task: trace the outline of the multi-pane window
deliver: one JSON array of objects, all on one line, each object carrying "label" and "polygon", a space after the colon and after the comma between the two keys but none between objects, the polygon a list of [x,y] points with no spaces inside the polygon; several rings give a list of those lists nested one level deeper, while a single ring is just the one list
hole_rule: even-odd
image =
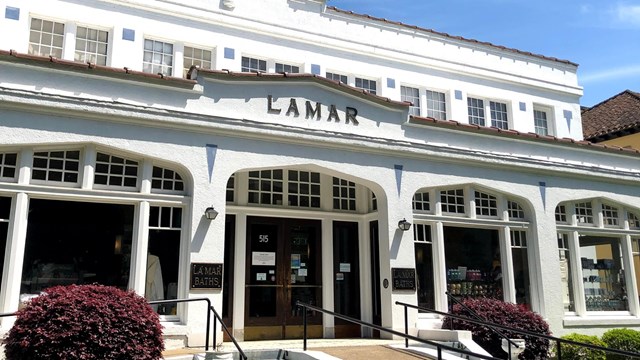
[{"label": "multi-pane window", "polygon": [[490,101],[491,126],[496,127],[500,129],[508,129],[508,121],[507,104],[498,102]]},{"label": "multi-pane window", "polygon": [[410,115],[420,116],[420,94],[418,88],[409,87],[405,86],[401,86],[401,100],[406,102],[410,102],[412,104],[409,108]]},{"label": "multi-pane window", "polygon": [[412,203],[413,203],[413,210],[420,211],[430,211],[430,203],[429,192],[418,192],[414,194],[414,195]]},{"label": "multi-pane window", "polygon": [[563,287],[563,303],[565,311],[575,311],[572,280],[571,259],[568,242],[568,234],[562,233],[558,233],[558,242],[560,266],[560,274]]},{"label": "multi-pane window", "polygon": [[413,226],[414,232],[414,243],[415,255],[416,275],[418,284],[417,289],[418,306],[428,308],[434,308],[435,303],[434,274],[434,267],[431,232],[431,226],[424,224],[416,224]]},{"label": "multi-pane window", "polygon": [[283,197],[283,170],[279,169],[274,170],[249,171],[248,188],[248,202],[253,204],[270,205],[282,205]]},{"label": "multi-pane window", "polygon": [[375,80],[371,80],[362,78],[355,77],[355,87],[366,91],[370,93],[375,95],[377,92],[377,84]]},{"label": "multi-pane window", "polygon": [[441,204],[442,213],[464,214],[465,210],[464,189],[452,189],[450,190],[444,190],[440,192]]},{"label": "multi-pane window", "polygon": [[480,99],[468,97],[467,99],[468,111],[468,115],[469,123],[481,126],[485,126],[485,117],[484,100]]},{"label": "multi-pane window", "polygon": [[534,121],[535,133],[542,136],[545,136],[549,134],[548,127],[547,112],[542,110],[538,110],[534,109],[533,114],[534,112]]},{"label": "multi-pane window", "polygon": [[226,185],[226,202],[234,202],[235,198],[235,181],[236,177],[233,173],[229,178]]},{"label": "multi-pane window", "polygon": [[300,69],[299,66],[291,65],[290,64],[276,63],[275,66],[275,72],[280,73],[300,73]]},{"label": "multi-pane window", "polygon": [[556,222],[566,223],[567,221],[567,216],[566,209],[565,205],[558,205],[555,210],[555,216]]},{"label": "multi-pane window", "polygon": [[17,166],[17,153],[0,153],[0,178],[7,178],[11,179],[15,178],[16,174]]},{"label": "multi-pane window", "polygon": [[340,82],[346,84],[348,83],[348,79],[347,75],[340,74],[336,73],[326,72],[326,78],[332,80]]},{"label": "multi-pane window", "polygon": [[182,215],[182,208],[176,207],[168,207],[150,206],[149,225],[149,229],[181,229]]},{"label": "multi-pane window", "polygon": [[64,24],[57,22],[42,19],[32,18],[30,26],[30,32],[28,53],[33,55],[46,56],[52,56],[56,58],[62,58],[63,45],[64,41]]},{"label": "multi-pane window", "polygon": [[[179,280],[179,259],[181,238],[182,208],[176,207],[170,207],[150,206],[149,224],[145,292],[145,298],[150,301],[157,300],[176,299]],[[162,305],[154,305],[153,309],[160,315],[175,315],[177,311],[177,304],[164,304]]]},{"label": "multi-pane window", "polygon": [[637,217],[634,213],[628,212],[627,215],[629,224],[629,228],[636,229],[640,228],[640,218]]},{"label": "multi-pane window", "polygon": [[602,205],[603,222],[605,226],[619,226],[618,210],[617,208],[609,205],[603,204]]},{"label": "multi-pane window", "polygon": [[333,180],[333,208],[337,210],[341,210],[356,211],[356,192],[355,183],[347,180],[334,177]]},{"label": "multi-pane window", "polygon": [[203,69],[212,69],[212,51],[210,50],[195,47],[185,46],[183,56],[183,76],[187,77],[186,76],[189,70],[193,66],[197,66]]},{"label": "multi-pane window", "polygon": [[162,75],[171,76],[173,68],[173,44],[149,39],[144,39],[143,71],[147,73],[162,74]]},{"label": "multi-pane window", "polygon": [[427,243],[431,244],[432,242],[431,233],[431,229],[429,225],[423,224],[414,224],[414,241],[417,242],[423,243]]},{"label": "multi-pane window", "polygon": [[492,195],[483,192],[475,191],[475,200],[476,214],[483,216],[490,216],[494,217],[497,216],[497,204],[496,197]]},{"label": "multi-pane window", "polygon": [[168,169],[156,166],[154,166],[152,173],[152,189],[172,191],[184,191],[184,181],[178,173],[173,170]]},{"label": "multi-pane window", "polygon": [[289,206],[305,207],[316,208],[320,208],[320,173],[315,172],[288,170],[288,202]]},{"label": "multi-pane window", "polygon": [[76,41],[74,59],[75,61],[87,63],[87,62],[106,66],[107,62],[108,36],[108,32],[106,31],[90,28],[78,25],[76,33]]},{"label": "multi-pane window", "polygon": [[267,62],[264,60],[248,57],[243,56],[241,60],[241,72],[267,72]]},{"label": "multi-pane window", "polygon": [[138,162],[120,157],[98,152],[96,157],[95,178],[95,184],[102,185],[126,187],[137,187],[138,171]]},{"label": "multi-pane window", "polygon": [[526,231],[520,230],[511,230],[510,235],[511,243],[513,268],[516,302],[518,304],[531,304],[529,267],[527,247]]},{"label": "multi-pane window", "polygon": [[508,213],[510,219],[523,219],[525,218],[524,213],[524,211],[520,205],[516,202],[512,201],[508,201],[507,203]]},{"label": "multi-pane window", "polygon": [[32,178],[36,180],[70,183],[77,183],[79,178],[79,165],[80,151],[76,150],[67,151],[62,150],[60,151],[39,151],[34,153],[33,161]]},{"label": "multi-pane window", "polygon": [[527,248],[526,233],[525,231],[517,230],[513,230],[510,232],[511,242],[511,247],[514,248]]},{"label": "multi-pane window", "polygon": [[581,203],[575,203],[575,212],[577,223],[582,224],[594,224],[593,217],[593,213],[592,206],[591,202],[585,202]]},{"label": "multi-pane window", "polygon": [[446,100],[445,93],[434,91],[428,90],[426,91],[427,111],[427,116],[439,120],[446,120]]}]

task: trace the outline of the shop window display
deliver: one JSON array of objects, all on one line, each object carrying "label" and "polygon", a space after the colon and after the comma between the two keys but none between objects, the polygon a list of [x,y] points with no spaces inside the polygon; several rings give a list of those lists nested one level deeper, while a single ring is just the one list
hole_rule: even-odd
[{"label": "shop window display", "polygon": [[130,265],[134,207],[125,205],[31,199],[29,206],[29,213],[21,289],[22,300],[32,295],[36,295],[51,286],[90,283],[114,286],[124,289],[128,288]]},{"label": "shop window display", "polygon": [[601,237],[595,236],[580,236],[580,249],[582,273],[586,305],[586,311],[628,311],[628,305],[625,286],[624,271],[621,261],[620,241],[616,238]]}]

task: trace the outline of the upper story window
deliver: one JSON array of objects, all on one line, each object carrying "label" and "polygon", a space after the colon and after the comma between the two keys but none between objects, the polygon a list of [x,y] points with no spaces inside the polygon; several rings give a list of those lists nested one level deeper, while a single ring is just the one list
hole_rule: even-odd
[{"label": "upper story window", "polygon": [[164,168],[158,166],[154,166],[152,173],[152,189],[158,190],[171,191],[175,191],[180,192],[184,191],[184,182],[179,174],[175,171],[170,169]]},{"label": "upper story window", "polygon": [[0,153],[0,178],[11,179],[15,179],[17,172],[17,153]]},{"label": "upper story window", "polygon": [[522,207],[516,202],[512,201],[508,200],[510,201],[507,201],[507,206],[509,217],[509,219],[513,220],[514,219],[524,219],[525,217],[524,211]]},{"label": "upper story window", "polygon": [[603,221],[605,226],[619,226],[619,219],[618,215],[619,213],[617,208],[609,205],[603,204],[602,203],[602,207]]},{"label": "upper story window", "polygon": [[34,153],[33,160],[32,178],[36,180],[65,183],[70,183],[74,184],[78,183],[79,178],[80,150],[61,150],[59,151],[39,151]]},{"label": "upper story window", "polygon": [[188,46],[184,46],[183,59],[183,77],[187,77],[186,76],[191,66],[197,66],[203,69],[212,69],[212,51],[210,50],[194,47]]},{"label": "upper story window", "polygon": [[160,74],[167,76],[171,76],[173,72],[173,44],[149,39],[144,39],[143,71],[147,73]]},{"label": "upper story window", "polygon": [[505,103],[493,101],[486,101],[482,99],[468,97],[467,99],[469,123],[478,125],[485,126],[486,122],[486,113],[490,113],[491,126],[501,129],[509,129],[507,104]]},{"label": "upper story window", "polygon": [[576,203],[575,206],[576,222],[582,224],[592,224],[594,223],[592,206],[591,202],[583,202],[581,203]]},{"label": "upper story window", "polygon": [[547,111],[540,109],[534,109],[534,121],[535,133],[539,135],[544,136],[549,135],[549,128],[548,124]]},{"label": "upper story window", "polygon": [[31,20],[30,29],[29,46],[28,53],[32,55],[45,56],[52,56],[56,58],[62,58],[64,38],[64,24],[57,22],[42,19],[32,18]]},{"label": "upper story window", "polygon": [[96,157],[95,178],[95,184],[100,185],[135,188],[137,187],[138,171],[138,162],[120,157],[98,152]]},{"label": "upper story window", "polygon": [[341,210],[356,211],[356,188],[355,183],[347,180],[334,177],[333,180],[333,208],[337,210]]},{"label": "upper story window", "polygon": [[409,108],[409,114],[411,115],[420,116],[420,89],[406,86],[401,86],[401,101],[409,102],[412,104]]},{"label": "upper story window", "polygon": [[495,217],[497,216],[497,199],[495,196],[479,191],[475,191],[475,206],[477,215]]},{"label": "upper story window", "polygon": [[367,91],[372,94],[377,94],[377,84],[375,80],[366,79],[357,77],[355,79],[355,87],[363,90]]},{"label": "upper story window", "polygon": [[300,73],[300,67],[298,66],[287,64],[280,63],[276,63],[275,66],[275,72],[280,73]]},{"label": "upper story window", "polygon": [[253,58],[243,56],[241,60],[241,72],[267,72],[267,62],[264,60]]},{"label": "upper story window", "polygon": [[441,209],[443,213],[458,214],[465,214],[465,208],[464,189],[451,189],[449,190],[444,190],[440,191]]},{"label": "upper story window", "polygon": [[567,214],[565,205],[558,205],[555,210],[555,216],[556,222],[566,223],[567,221]]},{"label": "upper story window", "polygon": [[426,91],[427,107],[427,116],[439,120],[446,120],[446,98],[445,93],[434,91],[428,90]]},{"label": "upper story window", "polygon": [[87,63],[88,62],[105,66],[107,65],[108,33],[107,31],[100,30],[82,26],[78,26],[76,33],[76,42],[74,58],[75,61]]},{"label": "upper story window", "polygon": [[346,84],[348,83],[348,76],[346,75],[335,73],[330,72],[326,72],[326,78],[332,80],[340,82]]}]

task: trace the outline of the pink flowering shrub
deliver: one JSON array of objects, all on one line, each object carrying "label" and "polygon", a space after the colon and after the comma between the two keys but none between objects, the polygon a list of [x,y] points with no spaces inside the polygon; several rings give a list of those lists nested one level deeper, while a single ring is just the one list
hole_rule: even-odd
[{"label": "pink flowering shrub", "polygon": [[18,312],[16,321],[4,342],[7,360],[59,359],[70,360],[107,360],[156,360],[161,358],[164,347],[161,327],[158,316],[143,298],[131,291],[124,291],[117,288],[99,285],[72,285],[51,287],[45,293],[29,301],[26,306]]}]

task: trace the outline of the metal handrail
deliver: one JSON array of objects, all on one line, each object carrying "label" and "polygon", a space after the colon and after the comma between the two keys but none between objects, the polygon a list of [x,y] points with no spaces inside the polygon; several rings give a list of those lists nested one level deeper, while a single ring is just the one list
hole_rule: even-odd
[{"label": "metal handrail", "polygon": [[[227,334],[235,346],[238,351],[240,355],[241,359],[246,360],[248,359],[247,355],[243,352],[240,346],[235,338],[231,333],[231,332],[223,321],[222,319],[216,310],[215,310],[212,305],[210,308],[213,313],[215,317],[220,323],[223,329]],[[217,334],[216,325],[216,321],[214,320],[213,328],[214,332],[214,345],[216,342]]]},{"label": "metal handrail", "polygon": [[[445,295],[450,299],[460,306],[476,319],[482,321],[487,321],[478,315],[475,311],[471,309],[455,297],[448,292],[445,292]],[[518,346],[507,336],[493,327],[487,326],[487,328],[502,338],[507,340],[509,344],[509,358],[511,358],[511,346]],[[453,325],[453,321],[451,324]]]},{"label": "metal handrail", "polygon": [[451,352],[458,353],[465,355],[473,356],[477,358],[488,360],[499,360],[500,358],[493,357],[468,351],[463,349],[459,349],[432,341],[420,338],[391,329],[385,328],[379,325],[368,323],[363,321],[312,305],[297,301],[296,306],[303,308],[303,350],[307,352],[307,312],[309,309],[333,316],[340,319],[363,326],[381,331],[407,339],[426,344],[436,347],[438,356],[437,359],[442,360],[442,350],[446,350]]},{"label": "metal handrail", "polygon": [[466,317],[449,313],[441,312],[436,310],[396,301],[395,304],[405,307],[405,315],[407,307],[444,316],[464,321],[489,327],[493,327],[521,334],[545,339],[556,342],[557,356],[556,360],[561,360],[561,344],[563,343],[606,352],[640,359],[640,353],[631,352],[610,348],[559,338],[549,335],[513,328],[498,324],[485,321],[476,320]]}]

